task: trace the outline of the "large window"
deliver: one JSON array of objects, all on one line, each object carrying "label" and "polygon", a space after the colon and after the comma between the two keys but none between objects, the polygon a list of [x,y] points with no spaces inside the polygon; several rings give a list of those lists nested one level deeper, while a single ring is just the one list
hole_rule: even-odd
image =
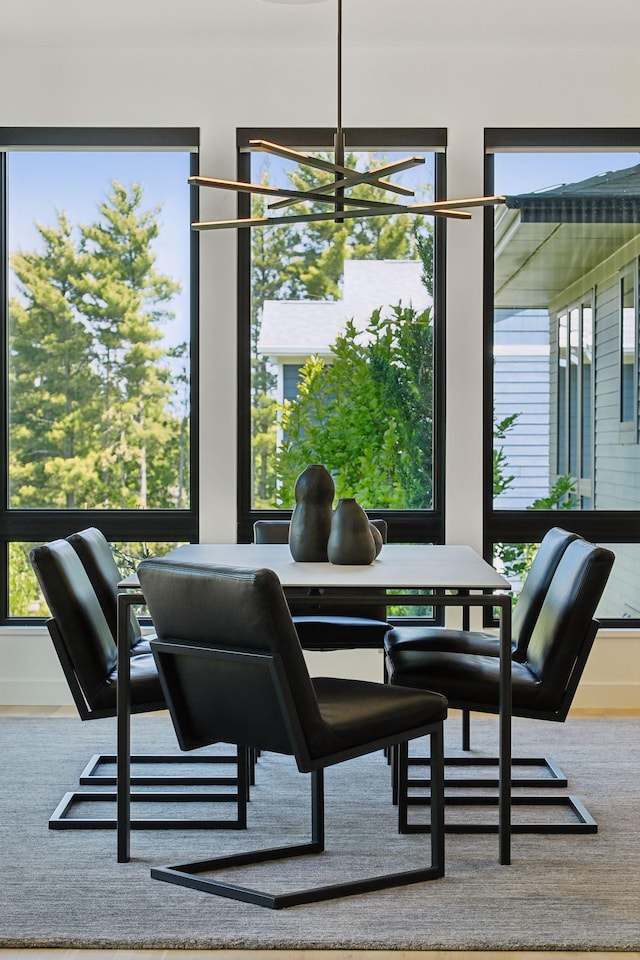
[{"label": "large window", "polygon": [[4,622],[46,613],[27,559],[30,546],[92,524],[99,527],[123,555],[139,556],[197,537],[196,453],[191,441],[194,412],[192,393],[197,341],[196,235],[189,230],[196,200],[189,194],[188,175],[196,170],[197,130],[30,130],[0,130],[2,205],[0,226],[3,347],[3,486],[0,504],[0,548],[3,553],[0,613]]},{"label": "large window", "polygon": [[[442,540],[443,530],[441,435],[443,418],[442,395],[442,224],[424,216],[400,215],[276,226],[239,232],[240,397],[239,540],[250,540],[253,520],[260,516],[286,516],[293,508],[295,479],[308,463],[323,462],[334,476],[337,497],[353,495],[370,514],[387,518],[393,540]],[[420,154],[426,162],[389,179],[415,196],[390,198],[416,204],[441,197],[444,190],[444,131],[348,130],[346,166],[363,171]],[[238,133],[239,179],[302,190],[321,186],[332,174],[250,149],[250,140],[270,140],[331,160],[331,130],[242,131]],[[240,198],[239,215],[265,216],[264,198]],[[355,189],[368,199],[390,199],[378,189],[366,183]]]},{"label": "large window", "polygon": [[518,578],[525,574],[533,546],[551,525],[562,525],[616,550],[616,566],[599,610],[600,616],[616,623],[638,618],[640,585],[629,589],[640,539],[640,451],[637,426],[638,380],[637,264],[640,253],[640,131],[601,130],[559,131],[487,130],[487,191],[507,196],[505,204],[486,214],[486,331],[487,349],[486,464],[485,513],[486,551]]}]

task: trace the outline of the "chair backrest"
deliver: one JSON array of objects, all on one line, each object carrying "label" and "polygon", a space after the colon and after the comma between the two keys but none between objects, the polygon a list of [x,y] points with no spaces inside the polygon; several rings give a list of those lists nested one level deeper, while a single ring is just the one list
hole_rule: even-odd
[{"label": "chair backrest", "polygon": [[577,534],[571,533],[555,526],[546,533],[538,548],[513,611],[512,632],[515,643],[514,659],[524,663],[526,658],[527,649],[541,608],[557,566],[568,545],[578,538]]},{"label": "chair backrest", "polygon": [[555,710],[564,701],[567,711],[580,678],[598,628],[594,615],[613,566],[614,554],[608,549],[577,539],[567,546],[558,564],[545,597],[528,646],[526,666],[539,679],[544,690],[545,705]]},{"label": "chair backrest", "polygon": [[[93,587],[76,552],[66,540],[60,539],[30,550],[30,559],[57,630],[57,639],[62,641],[76,680],[90,710],[107,683],[117,661],[116,644]],[[61,663],[71,685],[62,657]]]},{"label": "chair backrest", "polygon": [[[316,607],[308,604],[295,604],[296,592],[301,596],[308,597],[309,590],[303,588],[298,591],[294,590],[288,591],[290,609],[293,616],[350,616],[375,620],[381,622],[387,620],[387,609],[385,604],[354,604],[349,607],[327,604],[326,599]],[[256,520],[253,525],[254,535],[254,542],[258,544],[284,544],[288,543],[290,520]],[[379,530],[384,544],[387,542],[387,522],[381,518],[369,521]],[[324,588],[323,593],[324,598],[340,592],[339,588],[333,592],[330,588]]]},{"label": "chair backrest", "polygon": [[[261,544],[281,544],[288,543],[290,524],[290,520],[256,520],[253,525],[254,535],[254,542]],[[387,542],[388,529],[387,522],[382,519],[373,519],[369,521],[377,528],[381,535],[384,543]]]},{"label": "chair backrest", "polygon": [[288,543],[290,524],[289,520],[258,520],[253,523],[254,541],[257,544],[284,544]]},{"label": "chair backrest", "polygon": [[315,738],[325,729],[297,636],[278,577],[272,570],[231,568],[171,561],[165,558],[150,558],[140,563],[139,578],[158,636],[151,644],[179,742],[184,750],[221,741],[307,758]]},{"label": "chair backrest", "polygon": [[[117,602],[118,584],[122,579],[122,575],[115,561],[110,545],[99,529],[91,527],[70,535],[67,539],[77,554],[90,580],[115,641],[117,636]],[[141,630],[133,608],[129,616],[129,640],[132,647],[140,640]]]}]

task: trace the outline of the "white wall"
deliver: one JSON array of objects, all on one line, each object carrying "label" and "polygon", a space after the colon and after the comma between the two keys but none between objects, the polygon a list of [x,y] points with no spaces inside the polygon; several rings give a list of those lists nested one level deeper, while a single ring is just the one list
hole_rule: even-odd
[{"label": "white wall", "polygon": [[[538,47],[523,29],[523,47],[501,42],[500,32],[482,47],[473,46],[473,30],[466,30],[467,41],[440,47],[434,42],[429,3],[424,5],[423,22],[407,24],[407,48],[351,48],[345,39],[343,122],[348,126],[444,126],[449,130],[448,176],[449,196],[477,196],[483,192],[483,127],[640,126],[637,104],[640,61],[631,51],[613,46],[637,18],[636,0],[629,0],[626,19],[616,26],[607,22],[607,5],[589,3],[576,9],[583,44],[577,48],[574,35],[559,36],[555,27]],[[234,177],[236,126],[333,126],[335,119],[332,52],[326,49],[244,49],[197,49],[7,49],[0,58],[0,123],[4,126],[198,126],[202,132],[201,173]],[[482,381],[482,215],[477,213],[471,222],[448,225],[447,541],[481,546]],[[235,427],[235,235],[221,232],[203,235],[201,245],[202,394],[201,399],[201,539],[232,542],[235,535],[236,458]],[[0,701],[11,702],[52,697],[58,681],[53,654],[41,631],[4,631],[0,632]],[[637,641],[626,634],[599,639],[584,686],[593,705],[640,705],[640,672]],[[234,196],[202,192],[202,217],[234,215]],[[378,664],[373,654],[366,669],[379,677]],[[508,7],[511,28],[520,5]]]}]

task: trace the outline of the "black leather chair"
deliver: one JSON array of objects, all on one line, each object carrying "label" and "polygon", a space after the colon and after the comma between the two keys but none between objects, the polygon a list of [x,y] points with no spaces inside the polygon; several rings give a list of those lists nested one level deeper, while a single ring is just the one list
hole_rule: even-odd
[{"label": "black leather chair", "polygon": [[[540,544],[523,585],[512,615],[513,660],[520,662],[525,661],[528,644],[545,596],[556,568],[568,544],[579,537],[556,526],[547,532]],[[499,657],[499,639],[495,634],[473,631],[430,626],[400,626],[391,630],[385,639],[385,647],[388,651],[398,646],[406,649],[433,650]],[[463,749],[470,750],[470,718],[468,710],[463,710]],[[553,773],[559,786],[564,779],[546,757],[544,763]],[[531,760],[516,760],[516,764],[529,765]]]},{"label": "black leather chair", "polygon": [[[567,545],[558,563],[537,615],[522,662],[512,662],[512,712],[514,716],[563,722],[567,715],[598,629],[594,615],[613,566],[614,553],[577,538]],[[463,653],[442,649],[420,649],[407,644],[389,643],[386,654],[389,683],[443,692],[452,707],[496,714],[499,708],[499,658],[475,653]],[[558,802],[571,806],[578,819],[577,823],[544,823],[533,825],[513,825],[514,832],[594,832],[597,826],[576,798],[519,797],[513,801],[525,805],[551,805]],[[409,781],[410,785],[424,785],[425,781]]]},{"label": "black leather chair", "polygon": [[[81,720],[91,720],[116,716],[117,706],[118,672],[116,642],[92,584],[75,550],[67,540],[61,539],[33,548],[30,559],[51,614],[47,626]],[[237,819],[216,820],[203,818],[188,820],[138,818],[131,823],[134,828],[175,828],[179,821],[180,828],[241,827],[246,825],[246,789],[240,796],[239,776],[156,775],[131,778],[136,786],[216,785],[235,788],[234,792],[197,794],[192,791],[180,793],[179,800],[237,803]],[[131,648],[130,667],[131,713],[142,713],[167,709],[151,652],[139,652],[136,644]],[[49,821],[51,829],[94,828],[116,828],[116,820],[111,818],[79,817],[68,815],[72,807],[80,801],[115,801],[115,793],[102,791],[91,793],[74,791],[66,794]],[[116,755],[93,755],[80,778],[81,785],[114,784],[116,778],[95,775],[101,763],[116,763]],[[181,755],[139,755],[131,758],[135,763],[178,764],[186,771],[185,758]],[[132,793],[132,800],[167,802],[167,794]],[[199,755],[194,765],[219,763],[219,758]],[[226,757],[226,763],[247,764],[244,752],[240,758]],[[99,539],[92,536],[87,539],[96,544]]]},{"label": "black leather chair", "polygon": [[[110,544],[99,529],[91,527],[70,535],[67,539],[77,553],[90,580],[115,642],[117,639],[117,606],[118,584],[123,578],[114,558]],[[135,611],[131,608],[129,620],[129,639],[132,652],[139,653],[150,653],[149,636],[143,637]]]},{"label": "black leather chair", "polygon": [[[152,870],[152,877],[218,895],[275,908],[360,893],[441,877],[444,871],[443,814],[442,724],[446,714],[446,699],[430,693],[362,681],[309,677],[300,644],[280,582],[273,571],[182,563],[160,558],[143,560],[139,568],[140,581],[158,636],[151,644],[180,746],[186,751],[213,742],[224,741],[293,756],[300,772],[311,772],[312,800],[312,839],[306,844],[256,851]],[[204,877],[203,873],[228,867],[323,852],[324,846],[323,768],[386,747],[405,746],[410,738],[429,735],[434,762],[431,807],[431,864],[425,868],[284,894],[272,894]]]},{"label": "black leather chair", "polygon": [[[308,590],[293,591],[287,593],[290,608],[303,649],[322,651],[349,649],[381,649],[386,635],[390,628],[386,615],[386,605],[380,604],[350,605],[346,612],[344,606],[330,602],[331,592],[327,589],[318,592],[319,602],[315,604],[296,602],[296,596],[308,597]],[[259,520],[254,523],[254,543],[288,544],[290,522],[286,520]],[[383,543],[387,538],[387,523],[383,520],[374,520],[375,524],[382,535]]]}]

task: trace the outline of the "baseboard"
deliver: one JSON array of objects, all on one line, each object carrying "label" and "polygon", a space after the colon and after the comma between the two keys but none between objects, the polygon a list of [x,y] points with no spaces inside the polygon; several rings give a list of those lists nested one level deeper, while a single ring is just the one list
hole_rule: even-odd
[{"label": "baseboard", "polygon": [[580,709],[607,709],[636,710],[640,709],[640,683],[636,682],[622,683],[587,683],[583,681],[579,686],[573,702],[573,707]]}]

